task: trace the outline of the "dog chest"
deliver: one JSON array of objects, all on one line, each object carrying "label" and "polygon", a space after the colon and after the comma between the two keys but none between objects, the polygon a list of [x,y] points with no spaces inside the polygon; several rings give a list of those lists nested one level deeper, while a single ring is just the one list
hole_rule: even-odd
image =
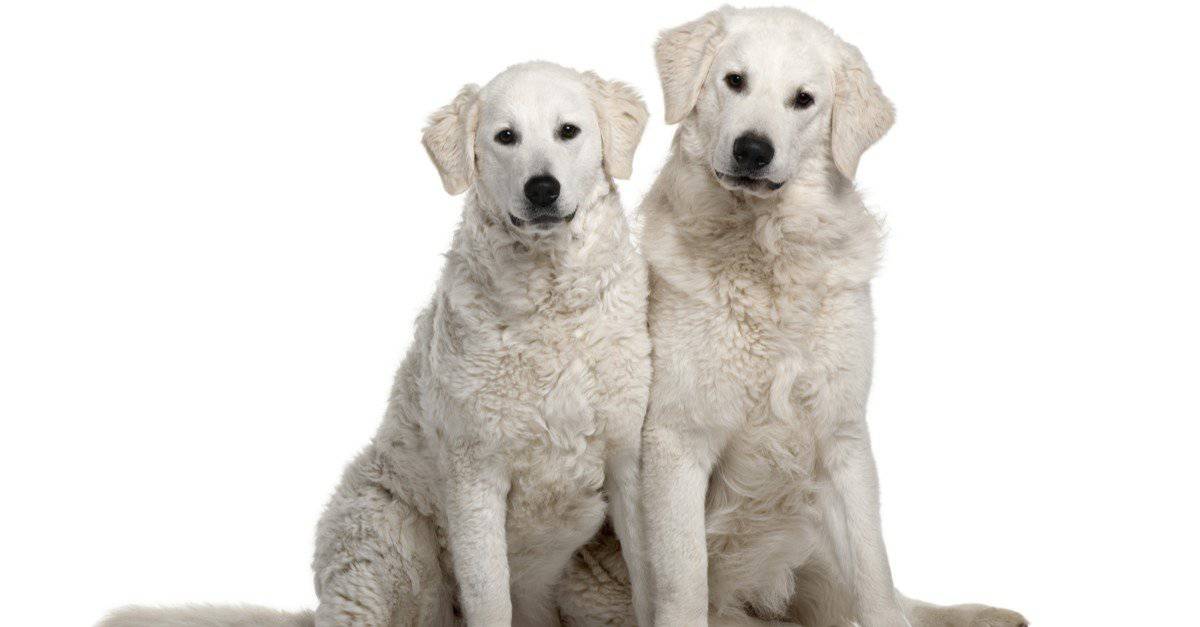
[{"label": "dog chest", "polygon": [[[831,413],[846,411],[850,396],[865,395],[865,384],[869,378],[873,333],[869,294],[865,288],[837,289],[821,284],[783,288],[771,282],[769,275],[746,273],[740,282],[726,277],[724,295],[713,303],[679,295],[653,307],[652,318],[657,345],[691,363],[699,378],[708,380],[706,387],[723,390],[723,394],[745,420],[775,418],[783,420],[836,419]],[[768,411],[755,413],[758,407]]]},{"label": "dog chest", "polygon": [[581,358],[562,358],[561,366],[540,376],[539,393],[533,396],[527,410],[527,429],[518,441],[510,442],[509,542],[514,551],[523,545],[545,550],[551,545],[574,547],[586,541],[595,531],[603,518],[605,508],[601,492],[604,481],[604,442],[596,421],[596,411],[591,402],[596,381],[588,365]]},{"label": "dog chest", "polygon": [[747,602],[769,613],[783,611],[779,603],[784,599],[776,591],[790,588],[795,569],[807,562],[816,548],[817,527],[820,516],[818,492],[823,489],[817,466],[816,438],[811,428],[799,421],[782,421],[771,416],[768,408],[761,405],[750,419],[752,425],[735,433],[727,444],[712,472],[707,493],[706,525],[710,559],[710,592],[714,605],[734,609]]},{"label": "dog chest", "polygon": [[[472,439],[488,442],[507,459],[513,473],[554,476],[574,476],[584,472],[575,466],[594,467],[601,452],[602,430],[596,411],[597,388],[596,363],[584,349],[586,345],[562,325],[549,324],[545,321],[527,320],[518,325],[499,325],[492,329],[476,329],[474,335],[479,338],[463,344],[468,348],[453,360],[442,360],[443,365],[454,365],[448,381],[472,381],[474,386],[447,386],[448,392],[458,394],[465,408],[461,431],[473,433]],[[542,474],[539,468],[553,468],[552,472]]]}]

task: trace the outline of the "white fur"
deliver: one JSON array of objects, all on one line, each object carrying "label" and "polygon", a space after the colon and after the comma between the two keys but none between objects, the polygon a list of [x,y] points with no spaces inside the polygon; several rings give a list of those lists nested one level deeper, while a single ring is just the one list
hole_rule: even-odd
[{"label": "white fur", "polygon": [[[647,288],[644,262],[636,251],[610,174],[627,176],[648,113],[630,88],[543,62],[511,67],[482,89],[469,86],[432,118],[423,140],[448,192],[468,191],[463,216],[430,307],[418,319],[414,344],[397,374],[386,416],[373,442],[352,462],[320,521],[314,566],[320,604],[315,614],[316,626],[452,625],[463,619],[472,626],[559,625],[554,591],[572,555],[596,533],[608,511],[631,572],[638,613],[650,622],[636,506],[639,450],[650,376],[649,343],[645,321]],[[105,626],[250,624],[259,616],[302,624],[305,616],[281,617],[261,610],[130,610],[110,618]],[[520,188],[531,175],[550,173],[562,181],[561,213],[576,213],[574,220],[548,227],[512,222],[526,211]],[[501,127],[517,131],[521,142],[504,147],[493,140]],[[580,127],[580,136],[565,142],[554,134],[564,122]]]},{"label": "white fur", "polygon": [[[977,606],[940,608],[905,599],[894,591],[880,527],[877,479],[865,418],[873,351],[873,326],[869,286],[880,250],[880,228],[853,187],[858,157],[892,125],[892,111],[858,51],[814,19],[792,9],[722,9],[663,34],[656,49],[669,121],[681,121],[668,161],[643,204],[645,254],[651,268],[650,328],[654,347],[654,373],[643,443],[643,494],[658,627],[704,625],[712,615],[726,621],[754,617],[813,625],[1019,625],[1024,620],[1016,613]],[[727,164],[733,139],[749,129],[768,136],[777,149],[767,177],[784,185],[777,190],[739,188],[716,179]],[[801,85],[815,97],[815,105],[800,111],[787,103]],[[727,72],[744,73],[749,88],[734,94],[723,82]]]}]

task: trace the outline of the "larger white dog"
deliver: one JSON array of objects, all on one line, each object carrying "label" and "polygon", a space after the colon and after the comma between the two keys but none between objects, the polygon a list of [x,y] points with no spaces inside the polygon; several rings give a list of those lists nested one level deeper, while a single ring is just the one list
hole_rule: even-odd
[{"label": "larger white dog", "polygon": [[[648,114],[639,96],[626,86],[543,62],[511,67],[481,89],[470,85],[433,117],[423,141],[450,194],[468,191],[462,220],[431,304],[417,321],[416,338],[396,377],[386,416],[373,442],[351,465],[320,522],[314,567],[320,603],[314,622],[320,626],[420,627],[466,623],[472,626],[559,625],[554,591],[571,556],[596,533],[606,514],[606,500],[631,573],[638,613],[650,621],[641,575],[639,527],[635,511],[640,439],[650,376],[645,264],[636,251],[611,177],[627,177]],[[293,616],[249,608],[196,608],[175,610],[130,609],[112,616],[105,625],[312,625],[312,615]]]},{"label": "larger white dog", "polygon": [[654,347],[654,375],[643,443],[643,494],[658,627],[704,625],[710,609],[725,622],[744,616],[799,622],[806,626],[1021,625],[1025,621],[1016,613],[979,606],[937,607],[904,599],[894,590],[880,527],[877,479],[864,418],[874,350],[869,286],[880,252],[880,228],[855,191],[853,181],[859,157],[892,126],[893,112],[858,50],[810,17],[791,9],[721,10],[664,33],[656,47],[668,122],[681,122],[669,159],[643,205],[645,253],[651,268],[650,326]]}]

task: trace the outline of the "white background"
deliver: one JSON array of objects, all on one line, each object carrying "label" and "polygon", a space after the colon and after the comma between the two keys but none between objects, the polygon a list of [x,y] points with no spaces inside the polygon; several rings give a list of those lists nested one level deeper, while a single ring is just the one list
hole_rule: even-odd
[{"label": "white background", "polygon": [[[375,430],[415,315],[428,299],[461,204],[445,195],[417,140],[425,117],[467,82],[483,82],[510,63],[542,57],[624,80],[640,88],[654,114],[623,197],[632,211],[664,159],[672,130],[664,125],[651,48],[656,33],[713,8],[705,3],[608,1],[576,6],[563,2],[403,3],[33,1],[0,4],[0,580],[6,625],[86,625],[121,604],[246,601],[290,609],[314,605],[309,566],[313,525],[343,466]],[[1198,123],[1196,16],[1181,3],[1103,3],[797,2],[861,48],[899,111],[898,125],[863,161],[859,182],[888,225],[887,257],[877,282],[878,358],[870,416],[883,484],[884,521],[896,582],[908,594],[935,601],[980,601],[1019,608],[1037,625],[1154,625],[1195,621],[1197,541],[1197,409]]]}]

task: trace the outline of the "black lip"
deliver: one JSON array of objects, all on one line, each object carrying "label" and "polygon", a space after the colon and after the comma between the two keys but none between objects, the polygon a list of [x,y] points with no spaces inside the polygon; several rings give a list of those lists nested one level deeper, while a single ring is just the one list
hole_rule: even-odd
[{"label": "black lip", "polygon": [[768,191],[774,191],[783,187],[786,182],[776,182],[766,178],[759,178],[741,175],[734,175],[728,174],[718,171],[714,171],[717,178],[738,187],[750,189],[764,189]]},{"label": "black lip", "polygon": [[551,226],[560,223],[570,223],[578,213],[574,211],[567,216],[547,215],[537,216],[528,220],[519,218],[509,212],[509,220],[514,226],[521,227],[530,224],[537,226]]}]

